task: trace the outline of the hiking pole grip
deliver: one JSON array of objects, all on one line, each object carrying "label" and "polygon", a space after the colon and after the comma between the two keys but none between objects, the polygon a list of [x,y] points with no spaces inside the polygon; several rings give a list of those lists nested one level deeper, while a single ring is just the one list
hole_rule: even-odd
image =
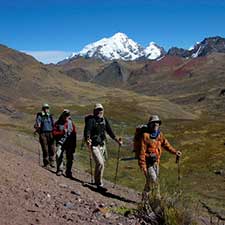
[{"label": "hiking pole grip", "polygon": [[180,156],[176,155],[176,163],[179,163]]}]

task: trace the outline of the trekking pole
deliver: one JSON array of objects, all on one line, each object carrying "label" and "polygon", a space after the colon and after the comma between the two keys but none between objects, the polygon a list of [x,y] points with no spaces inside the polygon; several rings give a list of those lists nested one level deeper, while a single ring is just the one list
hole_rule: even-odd
[{"label": "trekking pole", "polygon": [[[38,155],[39,166],[41,167],[42,166],[41,157],[41,150],[39,141],[37,141]],[[37,133],[37,132],[36,130],[33,134],[35,140]]]},{"label": "trekking pole", "polygon": [[92,185],[94,183],[93,176],[93,171],[92,160],[91,147],[92,146],[88,145],[89,153],[89,157],[90,167],[91,181]]},{"label": "trekking pole", "polygon": [[[119,145],[118,149],[117,160],[116,173],[115,172],[114,184],[113,188],[115,188],[116,187],[117,179],[118,170],[119,166],[120,156],[121,145]],[[118,139],[121,141],[121,138]]]},{"label": "trekking pole", "polygon": [[85,143],[85,140],[83,138],[82,140],[80,148],[80,151],[82,151],[84,147]]},{"label": "trekking pole", "polygon": [[179,183],[181,179],[180,172],[180,158],[177,154],[176,159],[176,161],[178,173],[178,181]]},{"label": "trekking pole", "polygon": [[177,155],[176,158],[176,162],[177,166],[178,178],[177,176],[178,180],[178,190],[177,188],[178,191],[179,196],[182,192],[181,189],[181,182],[180,167],[180,156]]}]

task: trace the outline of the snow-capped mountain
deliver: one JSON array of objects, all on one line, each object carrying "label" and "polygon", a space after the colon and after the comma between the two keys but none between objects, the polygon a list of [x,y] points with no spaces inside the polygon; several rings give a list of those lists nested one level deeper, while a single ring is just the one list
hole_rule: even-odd
[{"label": "snow-capped mountain", "polygon": [[87,58],[92,58],[92,57],[100,59],[105,61],[106,60],[114,60],[118,59],[127,60],[135,60],[140,58],[155,59],[159,58],[160,57],[164,54],[164,50],[153,42],[151,42],[147,48],[144,48],[140,45],[128,37],[126,34],[122,33],[116,33],[116,34],[109,38],[104,38],[96,42],[86,45],[81,51],[77,53],[73,53],[70,58],[75,58],[81,56]]},{"label": "snow-capped mountain", "polygon": [[150,44],[145,48],[143,52],[144,52],[144,56],[148,59],[155,60],[153,59],[158,59],[160,57],[165,54],[165,52],[163,48],[158,46],[156,43],[152,42],[150,42]]}]

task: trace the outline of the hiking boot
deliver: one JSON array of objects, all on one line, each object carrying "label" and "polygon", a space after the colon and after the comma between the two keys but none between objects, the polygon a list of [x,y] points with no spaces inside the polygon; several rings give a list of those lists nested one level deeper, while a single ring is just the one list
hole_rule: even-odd
[{"label": "hiking boot", "polygon": [[102,192],[107,192],[107,188],[103,187],[102,183],[101,185],[96,185],[97,187],[97,191]]},{"label": "hiking boot", "polygon": [[47,167],[49,164],[49,160],[47,159],[43,159],[43,167]]},{"label": "hiking boot", "polygon": [[57,177],[58,176],[60,176],[64,173],[60,170],[56,172]]},{"label": "hiking boot", "polygon": [[51,166],[49,167],[55,168],[55,162],[54,161],[50,161],[49,165]]},{"label": "hiking boot", "polygon": [[65,176],[70,179],[72,179],[73,178],[72,173],[73,172],[66,172]]},{"label": "hiking boot", "polygon": [[43,166],[43,168],[49,170],[50,168],[49,169],[49,164],[47,163],[46,162]]}]

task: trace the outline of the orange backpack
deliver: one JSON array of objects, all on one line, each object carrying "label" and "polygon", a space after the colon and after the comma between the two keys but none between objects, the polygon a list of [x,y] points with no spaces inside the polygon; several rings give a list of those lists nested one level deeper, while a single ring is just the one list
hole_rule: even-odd
[{"label": "orange backpack", "polygon": [[148,130],[148,126],[146,125],[138,125],[136,128],[133,141],[133,151],[135,155],[135,158],[138,159],[140,154],[141,148],[141,141],[142,135],[143,133],[147,133],[149,132]]}]

